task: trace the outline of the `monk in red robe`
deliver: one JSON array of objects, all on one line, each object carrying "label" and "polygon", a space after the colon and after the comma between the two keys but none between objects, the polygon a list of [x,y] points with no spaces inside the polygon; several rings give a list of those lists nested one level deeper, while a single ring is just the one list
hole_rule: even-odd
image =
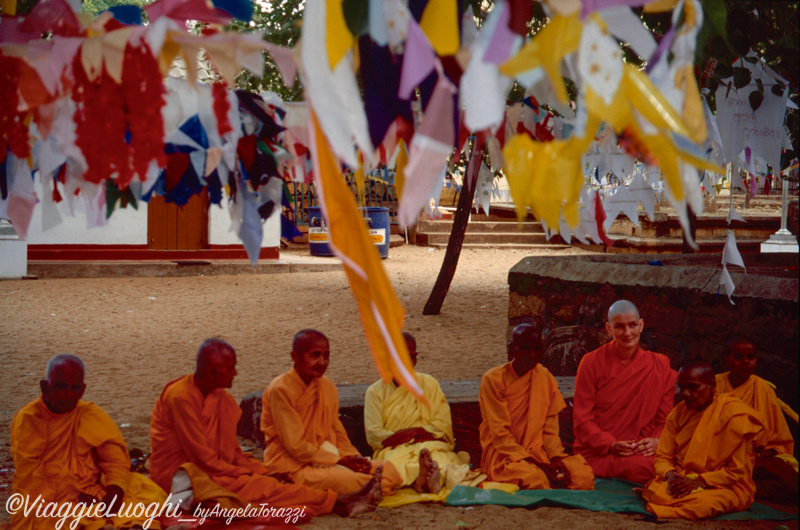
[{"label": "monk in red robe", "polygon": [[566,407],[554,377],[539,363],[542,353],[540,332],[531,324],[521,324],[515,327],[507,347],[509,362],[490,370],[482,377],[479,398],[483,420],[480,426],[480,438],[482,449],[481,465],[487,472],[491,481],[515,484],[523,489],[576,489],[589,490],[594,488],[594,474],[581,455],[566,455],[559,434],[559,412]]},{"label": "monk in red robe", "polygon": [[674,387],[676,372],[670,368],[669,359],[664,355],[642,349],[638,341],[645,325],[635,305],[626,300],[619,300],[610,306],[606,328],[613,340],[584,356],[578,368],[575,386],[573,421],[575,439],[574,450],[585,457],[597,477],[617,477],[644,484],[654,476],[653,460],[665,420],[674,405]]},{"label": "monk in red robe", "polygon": [[642,495],[647,502],[646,508],[660,518],[681,518],[695,520],[747,509],[753,502],[756,488],[752,476],[755,457],[754,449],[757,437],[763,429],[763,417],[743,402],[729,394],[715,395],[716,380],[709,364],[703,361],[689,361],[679,372],[677,383],[678,391],[683,399],[669,415],[656,453],[655,466],[656,477],[643,488]]},{"label": "monk in red robe", "polygon": [[760,413],[765,419],[765,428],[757,444],[757,457],[754,472],[754,477],[756,484],[756,498],[774,501],[796,502],[798,491],[798,462],[794,455],[794,441],[785,416],[788,416],[797,423],[797,414],[776,395],[774,385],[754,374],[758,358],[756,347],[752,341],[744,337],[736,337],[727,344],[724,359],[731,371],[716,375],[716,390],[718,394],[728,393],[740,399]]},{"label": "monk in red robe", "polygon": [[12,493],[26,496],[31,506],[38,507],[37,498],[42,499],[42,504],[57,503],[60,510],[69,504],[76,508],[80,502],[91,508],[102,503],[109,508],[81,514],[80,510],[69,509],[76,518],[47,515],[47,510],[38,514],[36,508],[26,515],[23,508],[12,514],[11,528],[18,530],[48,530],[56,527],[94,530],[108,527],[126,528],[148,526],[155,529],[161,528],[160,523],[152,519],[162,508],[166,499],[165,492],[144,475],[130,472],[131,462],[126,444],[119,429],[111,418],[96,404],[81,400],[86,387],[84,383],[84,362],[74,355],[60,354],[52,358],[47,366],[46,379],[40,382],[42,395],[21,409],[14,417],[11,429],[11,453],[15,469],[12,484]]},{"label": "monk in red robe", "polygon": [[179,485],[186,477],[190,483],[191,499],[185,504],[212,503],[227,508],[237,508],[250,503],[257,505],[267,503],[274,508],[299,508],[312,516],[333,511],[342,515],[354,515],[375,509],[382,499],[380,471],[359,490],[347,495],[339,495],[333,491],[310,488],[272,474],[261,462],[241,450],[236,437],[236,428],[242,411],[229,391],[236,373],[236,353],[231,345],[219,339],[206,339],[198,350],[196,371],[167,384],[152,412],[150,433],[152,454],[150,458],[151,477],[163,488],[179,496],[184,493]]},{"label": "monk in red robe", "polygon": [[275,378],[265,390],[262,399],[261,429],[265,436],[264,464],[272,471],[289,474],[293,481],[313,487],[346,493],[358,490],[370,479],[370,474],[379,466],[383,465],[383,492],[388,495],[402,484],[402,479],[394,465],[389,462],[367,459],[352,445],[339,417],[338,391],[332,381],[324,376],[329,364],[330,349],[327,337],[317,330],[305,329],[295,334],[291,355],[295,365],[290,371]]}]

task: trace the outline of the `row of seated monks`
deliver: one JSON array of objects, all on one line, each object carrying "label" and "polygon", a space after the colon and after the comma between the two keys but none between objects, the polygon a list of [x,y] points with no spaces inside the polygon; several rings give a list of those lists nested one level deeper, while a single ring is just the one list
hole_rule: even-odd
[{"label": "row of seated monks", "polygon": [[[482,419],[479,429],[482,451],[480,466],[470,467],[467,453],[456,453],[449,407],[438,382],[428,374],[415,373],[429,406],[423,404],[395,382],[376,381],[365,395],[364,417],[367,440],[374,450],[373,458],[362,457],[350,441],[340,420],[337,387],[325,376],[330,354],[328,339],[317,330],[300,330],[292,344],[293,369],[273,380],[263,393],[261,427],[267,443],[262,462],[241,450],[235,434],[242,411],[228,390],[237,374],[235,348],[220,339],[208,339],[199,347],[195,372],[167,384],[152,411],[150,477],[130,471],[130,457],[122,435],[112,419],[95,404],[80,400],[85,390],[83,361],[65,353],[50,359],[39,397],[16,413],[11,430],[11,451],[14,461],[13,493],[48,502],[111,506],[163,503],[167,498],[190,514],[199,506],[233,509],[257,506],[301,510],[304,518],[333,512],[348,517],[371,511],[399,488],[409,487],[428,500],[440,500],[457,484],[496,487],[497,482],[525,489],[561,488],[591,491],[595,477],[616,477],[635,482],[648,510],[660,518],[699,519],[748,508],[756,497],[797,499],[798,466],[784,411],[796,415],[778,399],[770,384],[753,374],[757,358],[754,344],[744,338],[730,342],[725,358],[731,372],[716,375],[705,361],[689,361],[676,374],[665,355],[642,349],[638,343],[644,324],[634,304],[622,299],[610,306],[606,328],[613,340],[583,357],[576,376],[573,418],[575,439],[574,454],[566,454],[559,433],[558,415],[566,406],[555,379],[541,363],[541,333],[529,323],[515,327],[507,346],[508,362],[488,371],[482,378],[479,396]],[[162,527],[146,513],[116,509],[101,513],[81,513],[73,528],[92,529]],[[54,528],[54,519],[21,510],[12,515],[13,529]],[[404,333],[413,365],[418,352],[413,336]],[[682,400],[674,406],[676,392]]]}]

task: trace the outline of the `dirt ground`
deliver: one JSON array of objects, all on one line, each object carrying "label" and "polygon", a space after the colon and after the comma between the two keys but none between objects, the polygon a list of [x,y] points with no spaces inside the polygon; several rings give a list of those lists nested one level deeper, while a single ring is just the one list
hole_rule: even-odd
[{"label": "dirt ground", "polygon": [[[12,464],[9,453],[9,428],[15,411],[39,395],[39,386],[48,358],[62,351],[79,355],[87,365],[85,398],[103,407],[119,425],[130,447],[149,450],[148,434],[150,411],[165,383],[192,371],[197,346],[206,337],[218,337],[228,341],[238,350],[238,375],[231,391],[238,400],[290,368],[290,344],[294,332],[309,326],[323,331],[331,341],[331,364],[327,375],[336,383],[368,383],[377,379],[355,303],[343,272],[221,276],[28,280],[0,282],[0,388],[0,502],[4,506],[11,489]],[[392,249],[384,265],[407,314],[406,329],[416,336],[420,353],[418,368],[441,380],[476,379],[493,366],[505,362],[508,297],[507,273],[512,266],[531,252],[507,250],[464,250],[441,315],[422,317],[422,310],[438,273],[444,252],[423,247],[406,246]],[[390,510],[384,509],[350,520],[332,516],[318,517],[307,528],[491,528],[530,527],[535,524],[561,528],[613,528],[652,527],[638,516],[552,508],[529,510],[492,506],[459,508],[436,505],[413,505]],[[705,522],[700,525],[718,528],[778,528],[779,522]],[[571,248],[540,252],[563,255],[585,252]],[[664,524],[668,528],[689,528],[689,521]],[[4,509],[0,509],[0,524],[10,519]]]}]

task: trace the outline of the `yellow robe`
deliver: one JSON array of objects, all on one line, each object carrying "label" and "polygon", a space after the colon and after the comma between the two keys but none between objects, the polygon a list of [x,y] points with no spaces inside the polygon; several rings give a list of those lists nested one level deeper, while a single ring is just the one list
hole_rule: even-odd
[{"label": "yellow robe", "polygon": [[[715,396],[713,403],[701,412],[688,409],[683,402],[679,403],[669,415],[656,452],[655,467],[656,477],[645,486],[643,496],[647,503],[647,509],[661,518],[701,519],[746,509],[753,503],[756,487],[752,477],[755,458],[754,447],[756,438],[763,429],[763,420],[760,414],[735,397],[724,394]],[[681,498],[673,498],[667,491],[666,474],[670,471],[701,478],[709,487],[695,491]]]},{"label": "yellow robe", "polygon": [[555,379],[545,367],[540,364],[520,378],[510,362],[488,371],[482,378],[479,397],[483,420],[480,426],[480,439],[483,453],[481,465],[489,473],[489,480],[516,484],[523,489],[550,489],[549,479],[539,467],[524,459],[533,458],[537,463],[548,464],[555,457],[561,457],[571,476],[570,489],[590,490],[594,488],[594,474],[582,455],[566,456],[559,434],[558,415],[566,406]]},{"label": "yellow robe", "polygon": [[[77,503],[79,494],[87,494],[100,500],[105,496],[105,488],[110,485],[119,486],[124,492],[122,515],[127,511],[125,507],[141,503],[146,507],[156,503],[160,509],[167,496],[163,490],[147,477],[130,471],[130,460],[127,447],[120,431],[114,422],[101,408],[90,402],[79,401],[77,407],[71,411],[61,414],[51,412],[40,397],[24,407],[15,415],[11,428],[11,453],[15,468],[11,491],[28,497],[33,504],[38,496],[47,503]],[[26,518],[21,510],[12,515],[12,526],[15,530],[54,529],[59,518],[37,518],[33,512]],[[144,523],[148,517],[118,516],[107,522],[104,518],[83,518],[76,528],[84,530],[100,529],[109,522],[118,528]],[[161,528],[159,522],[153,521],[150,528]],[[68,528],[72,520],[64,522],[63,528]]]},{"label": "yellow robe", "polygon": [[740,399],[748,405],[758,411],[765,419],[765,428],[759,443],[764,445],[765,449],[776,449],[779,458],[790,464],[798,472],[798,462],[794,456],[794,441],[784,416],[783,403],[777,396],[773,388],[769,382],[757,376],[753,375],[744,383],[733,389],[729,379],[729,372],[725,373],[716,375],[717,384],[716,389],[717,394],[728,393]]},{"label": "yellow robe", "polygon": [[[428,374],[416,373],[416,377],[430,406],[426,407],[404,388],[380,380],[371,385],[365,394],[364,421],[367,441],[374,450],[374,458],[391,462],[399,472],[403,486],[413,484],[419,474],[419,456],[422,449],[427,448],[433,459],[439,464],[445,488],[451,488],[466,478],[469,473],[469,467],[454,451],[454,440],[450,408],[438,382]],[[384,440],[399,430],[421,427],[435,436],[437,440],[418,443],[409,442],[392,448],[384,448],[382,444]]]},{"label": "yellow robe", "polygon": [[[325,376],[312,380],[307,386],[293,368],[288,372],[275,378],[265,390],[262,399],[261,429],[265,436],[267,446],[264,452],[264,464],[273,472],[288,472],[295,482],[319,489],[327,489],[342,493],[348,493],[358,490],[372,478],[370,474],[358,473],[337,464],[341,457],[360,454],[352,444],[339,417],[338,391],[332,381]],[[402,481],[395,467],[387,461],[383,469],[383,487],[385,495],[390,495]],[[384,461],[372,460],[373,470]]]}]

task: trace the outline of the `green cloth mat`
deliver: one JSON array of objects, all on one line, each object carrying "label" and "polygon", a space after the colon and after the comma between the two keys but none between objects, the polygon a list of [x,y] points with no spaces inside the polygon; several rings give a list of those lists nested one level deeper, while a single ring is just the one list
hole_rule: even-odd
[{"label": "green cloth mat", "polygon": [[[485,505],[492,504],[512,507],[516,506],[532,508],[543,506],[552,506],[584,509],[594,511],[603,511],[619,513],[650,514],[645,507],[645,502],[633,492],[632,488],[641,485],[619,479],[596,479],[594,491],[562,490],[521,490],[514,494],[498,490],[486,490],[474,487],[455,486],[444,504],[451,506]],[[756,519],[777,520],[790,520],[797,519],[797,515],[760,504],[754,503],[748,510],[717,516],[714,520],[752,520]]]}]

